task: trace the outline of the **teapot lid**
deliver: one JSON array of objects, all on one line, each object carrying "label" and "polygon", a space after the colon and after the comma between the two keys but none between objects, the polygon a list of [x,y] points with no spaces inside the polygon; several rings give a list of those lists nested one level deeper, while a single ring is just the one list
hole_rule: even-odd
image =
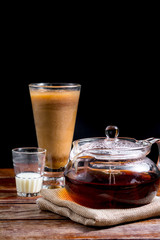
[{"label": "teapot lid", "polygon": [[131,138],[122,137],[118,137],[119,133],[119,130],[117,126],[107,126],[105,130],[105,133],[106,137],[101,138],[90,138],[82,139],[78,140],[73,143],[73,148],[71,152],[71,158],[72,158],[78,154],[79,157],[87,155],[90,155],[97,158],[109,160],[132,159],[137,159],[145,157],[150,151],[152,143],[146,140],[138,140]]}]

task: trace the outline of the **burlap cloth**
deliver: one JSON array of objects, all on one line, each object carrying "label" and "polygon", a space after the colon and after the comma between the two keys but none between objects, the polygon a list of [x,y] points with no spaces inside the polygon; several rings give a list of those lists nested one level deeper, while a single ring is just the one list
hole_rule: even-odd
[{"label": "burlap cloth", "polygon": [[37,204],[41,210],[46,210],[51,211],[55,213],[69,218],[74,221],[85,225],[96,226],[110,226],[128,222],[131,222],[152,217],[160,216],[160,197],[155,197],[153,201],[149,204],[140,207],[125,209],[93,209],[82,206],[72,201],[65,189],[55,189],[53,190],[49,189],[45,189],[41,190],[42,198],[37,199]]}]

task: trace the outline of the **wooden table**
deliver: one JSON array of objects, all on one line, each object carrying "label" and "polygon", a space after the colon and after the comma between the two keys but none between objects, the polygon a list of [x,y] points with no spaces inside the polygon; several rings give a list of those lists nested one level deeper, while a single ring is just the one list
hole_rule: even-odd
[{"label": "wooden table", "polygon": [[[16,192],[15,184],[14,175],[13,169],[0,169],[0,240],[9,239],[15,240],[22,239],[48,239],[46,240],[55,239],[160,239],[160,218],[147,219],[147,220],[110,227],[87,227],[72,221],[67,218],[45,211],[40,211],[37,206],[35,202],[37,198],[25,198],[17,197]],[[160,196],[160,188],[158,194]]]}]

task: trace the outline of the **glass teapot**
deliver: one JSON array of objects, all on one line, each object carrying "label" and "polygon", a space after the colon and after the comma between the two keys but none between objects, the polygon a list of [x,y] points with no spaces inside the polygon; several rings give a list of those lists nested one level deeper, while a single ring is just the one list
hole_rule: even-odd
[{"label": "glass teapot", "polygon": [[73,143],[73,147],[70,154],[70,159],[64,172],[65,180],[65,188],[73,200],[81,205],[93,208],[126,208],[139,206],[150,203],[157,193],[160,181],[160,170],[157,168],[160,167],[159,159],[157,165],[151,160],[147,156],[151,150],[152,143],[157,143],[160,151],[160,139],[151,138],[144,140],[136,140],[132,138],[118,138],[119,131],[116,126],[108,126],[105,130],[106,137],[87,138],[74,141]]}]

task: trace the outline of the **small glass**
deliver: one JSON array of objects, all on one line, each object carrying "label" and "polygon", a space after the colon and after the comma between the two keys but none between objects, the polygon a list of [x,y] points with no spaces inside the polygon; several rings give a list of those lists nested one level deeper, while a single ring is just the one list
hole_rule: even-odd
[{"label": "small glass", "polygon": [[30,147],[24,147],[22,148],[16,148],[12,150],[13,163],[14,167],[16,184],[17,194],[18,196],[27,197],[31,197],[39,195],[39,193],[42,187],[43,179],[44,168],[45,162],[46,150],[42,148]]}]

